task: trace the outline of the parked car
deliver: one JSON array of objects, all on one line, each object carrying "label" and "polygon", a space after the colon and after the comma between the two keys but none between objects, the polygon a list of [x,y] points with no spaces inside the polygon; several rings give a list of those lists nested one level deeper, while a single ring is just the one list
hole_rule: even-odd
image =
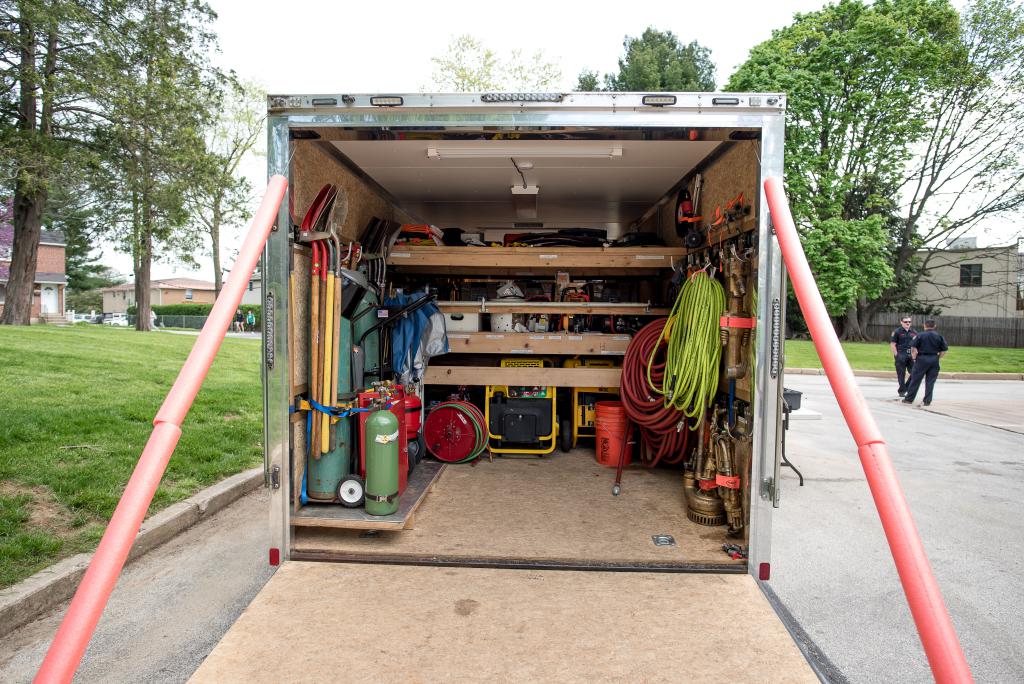
[{"label": "parked car", "polygon": [[109,314],[109,318],[105,313],[104,317],[103,324],[120,327],[128,327],[129,325],[127,315],[123,313],[115,313],[113,314]]}]

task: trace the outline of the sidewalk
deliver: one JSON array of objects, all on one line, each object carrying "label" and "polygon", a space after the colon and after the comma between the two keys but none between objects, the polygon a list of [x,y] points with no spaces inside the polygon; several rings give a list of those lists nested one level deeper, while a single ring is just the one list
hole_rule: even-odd
[{"label": "sidewalk", "polygon": [[[938,378],[952,380],[995,380],[1024,381],[1024,373],[987,373],[965,372],[940,372]],[[884,378],[895,378],[895,371],[889,370],[855,370],[853,372],[855,376],[861,377]],[[812,375],[821,376],[825,375],[824,370],[820,368],[786,368],[784,372],[790,375]]]},{"label": "sidewalk", "polygon": [[[242,338],[247,339],[261,339],[262,336],[260,332],[246,332],[242,333],[234,332],[227,332],[226,337]],[[152,330],[159,332],[182,335],[194,336],[198,336],[200,332],[199,330],[192,331],[184,330],[170,330],[156,327]]]}]

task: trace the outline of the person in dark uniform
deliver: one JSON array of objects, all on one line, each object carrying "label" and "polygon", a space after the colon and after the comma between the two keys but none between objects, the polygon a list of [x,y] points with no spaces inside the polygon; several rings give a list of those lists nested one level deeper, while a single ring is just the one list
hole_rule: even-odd
[{"label": "person in dark uniform", "polygon": [[903,403],[913,404],[922,379],[925,379],[925,394],[923,400],[923,406],[928,406],[932,403],[934,385],[940,370],[939,360],[948,352],[948,346],[942,335],[935,331],[936,324],[934,320],[926,320],[924,324],[924,331],[915,337],[911,344],[911,350],[914,363],[908,388]]},{"label": "person in dark uniform", "polygon": [[912,319],[908,316],[901,319],[901,326],[892,332],[890,343],[890,348],[894,357],[895,366],[898,383],[898,393],[901,397],[906,395],[908,380],[913,368],[913,360],[911,352],[911,343],[918,333],[911,328]]}]

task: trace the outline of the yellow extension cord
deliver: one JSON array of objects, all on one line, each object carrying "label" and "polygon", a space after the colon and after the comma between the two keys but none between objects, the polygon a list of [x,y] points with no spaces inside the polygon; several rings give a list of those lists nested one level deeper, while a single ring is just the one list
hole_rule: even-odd
[{"label": "yellow extension cord", "polygon": [[667,344],[664,380],[661,391],[657,390],[651,380],[651,371],[654,354],[648,359],[647,374],[649,389],[664,395],[665,406],[675,408],[689,418],[697,418],[689,428],[696,429],[700,422],[699,418],[711,404],[718,389],[722,348],[719,334],[721,317],[726,305],[724,289],[720,283],[701,270],[689,277],[677,297],[665,327],[664,338]]}]

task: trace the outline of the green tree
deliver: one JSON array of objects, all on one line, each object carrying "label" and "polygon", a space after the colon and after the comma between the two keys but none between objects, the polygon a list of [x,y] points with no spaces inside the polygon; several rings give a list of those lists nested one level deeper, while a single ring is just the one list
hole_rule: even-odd
[{"label": "green tree", "polygon": [[475,37],[465,34],[454,38],[444,53],[431,58],[434,68],[431,85],[422,89],[440,92],[533,92],[550,90],[556,88],[561,77],[561,69],[556,63],[548,61],[543,51],[538,50],[527,59],[518,49],[503,57],[485,46]]},{"label": "green tree", "polygon": [[914,148],[915,155],[904,170],[899,193],[901,198],[899,220],[893,232],[890,260],[895,276],[894,283],[863,308],[868,317],[878,311],[912,303],[915,287],[926,272],[935,248],[979,228],[982,223],[998,221],[1008,223],[1019,217],[1024,206],[1024,6],[1009,0],[976,0],[963,9],[958,36],[943,53],[944,61],[925,102],[928,136]]},{"label": "green tree", "polygon": [[188,260],[199,245],[195,232],[188,230],[189,219],[184,198],[202,175],[205,153],[202,135],[205,125],[220,104],[217,76],[206,59],[214,44],[214,37],[206,30],[215,16],[206,4],[197,0],[120,0],[120,11],[109,16],[100,34],[101,47],[96,57],[109,77],[94,94],[108,124],[96,131],[96,144],[102,151],[102,162],[92,177],[109,238],[133,258],[135,297],[139,313],[136,326],[140,330],[149,330],[151,268],[154,258],[176,255]]},{"label": "green tree", "polygon": [[83,100],[87,85],[98,80],[92,58],[95,4],[85,0],[8,0],[0,6],[0,165],[13,191],[13,248],[4,309],[0,324],[29,324],[41,226],[53,178],[58,170],[71,164],[93,124],[93,113]]},{"label": "green tree", "polygon": [[695,40],[684,46],[672,31],[661,32],[649,26],[639,38],[626,36],[623,43],[624,54],[618,61],[619,70],[617,74],[607,74],[603,76],[604,88],[598,87],[599,75],[596,71],[584,70],[579,76],[576,90],[581,91],[603,90],[625,92],[656,92],[660,91],[693,92],[713,91],[715,87],[715,67],[709,49],[702,46]]},{"label": "green tree", "polygon": [[785,173],[790,202],[817,278],[836,290],[826,295],[832,315],[845,315],[844,336],[862,337],[858,313],[862,304],[893,285],[891,232],[897,210],[897,191],[914,146],[928,138],[928,116],[925,103],[942,78],[941,70],[950,42],[956,40],[958,17],[946,0],[880,0],[869,6],[860,0],[843,0],[816,12],[796,15],[792,25],[774,32],[771,39],[753,48],[748,59],[731,78],[726,90],[783,92],[788,94]]},{"label": "green tree", "polygon": [[238,174],[239,165],[247,154],[251,152],[264,130],[265,92],[255,84],[238,82],[231,77],[225,85],[228,92],[224,107],[216,118],[212,119],[206,134],[206,153],[194,185],[190,188],[187,198],[187,207],[192,220],[198,229],[210,238],[214,273],[216,296],[220,295],[223,279],[221,260],[221,230],[223,226],[243,223],[250,213],[253,187],[250,180]]}]

